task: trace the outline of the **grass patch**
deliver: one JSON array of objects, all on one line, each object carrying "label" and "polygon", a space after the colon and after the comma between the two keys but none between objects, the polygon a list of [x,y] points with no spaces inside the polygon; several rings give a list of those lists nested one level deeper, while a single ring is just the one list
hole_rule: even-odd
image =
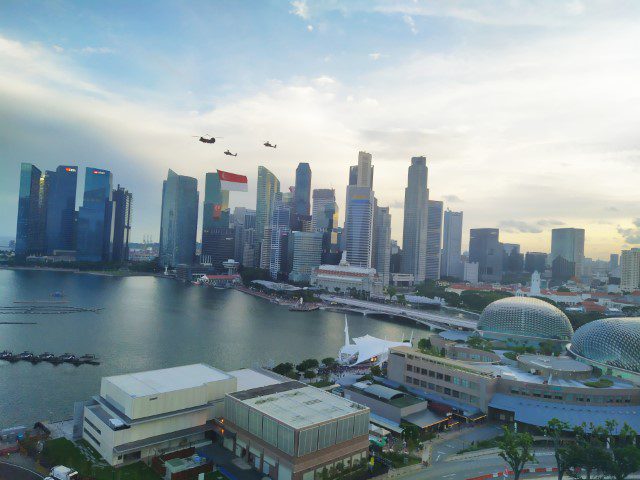
[{"label": "grass patch", "polygon": [[458,454],[462,454],[476,451],[481,450],[493,448],[498,448],[498,442],[502,439],[502,435],[495,437],[490,439],[482,440],[476,442],[472,442],[470,446],[457,452]]},{"label": "grass patch", "polygon": [[309,383],[309,385],[317,388],[321,388],[330,386],[334,384],[334,382],[329,381],[325,380],[322,380],[311,383]]},{"label": "grass patch", "polygon": [[510,351],[508,351],[503,354],[504,357],[514,361],[518,360],[517,359],[518,354],[516,352]]},{"label": "grass patch", "polygon": [[215,472],[211,472],[205,473],[204,479],[207,480],[229,480],[219,471],[213,471]]},{"label": "grass patch", "polygon": [[158,480],[162,479],[150,468],[141,462],[118,468],[110,467],[88,443],[82,440],[76,444],[64,438],[46,441],[42,454],[47,463],[51,465],[64,465],[78,471],[80,475],[94,478],[98,480]]},{"label": "grass patch", "polygon": [[584,385],[588,387],[597,388],[607,388],[612,386],[614,382],[606,378],[601,378],[596,381],[592,381],[584,382]]}]

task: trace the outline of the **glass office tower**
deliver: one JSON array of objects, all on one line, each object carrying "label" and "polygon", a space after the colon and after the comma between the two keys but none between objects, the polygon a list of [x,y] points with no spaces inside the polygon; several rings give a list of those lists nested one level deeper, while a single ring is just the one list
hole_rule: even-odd
[{"label": "glass office tower", "polygon": [[112,259],[115,262],[121,262],[129,260],[129,245],[132,214],[132,194],[118,184],[116,189],[112,191],[114,214],[113,242]]},{"label": "glass office tower", "polygon": [[46,216],[46,237],[47,253],[52,255],[55,250],[75,250],[75,216],[77,181],[77,166],[58,166],[55,172],[48,172],[50,179]]},{"label": "glass office tower", "polygon": [[83,204],[80,208],[78,214],[77,239],[77,261],[94,262],[106,262],[111,261],[113,234],[112,175],[110,171],[89,167],[85,171],[85,183],[83,199]]},{"label": "glass office tower", "polygon": [[169,169],[167,179],[163,183],[160,241],[160,261],[163,266],[175,267],[180,264],[192,265],[195,259],[199,195],[197,189],[197,179],[190,177],[178,175]]},{"label": "glass office tower", "polygon": [[15,254],[17,258],[24,258],[29,255],[36,253],[36,249],[39,235],[39,209],[40,183],[41,171],[36,167],[29,163],[21,163],[20,179],[19,200],[17,222]]},{"label": "glass office tower", "polygon": [[310,217],[311,207],[310,199],[311,191],[311,185],[312,173],[308,163],[299,163],[296,172],[293,206],[294,220],[294,230],[300,230],[301,217]]},{"label": "glass office tower", "polygon": [[[256,212],[256,233],[255,231],[256,253],[261,251],[260,245],[263,241],[265,228],[269,226],[276,197],[276,193],[280,192],[280,183],[277,177],[265,167],[259,165],[258,170],[257,189]],[[260,262],[261,266],[268,262],[268,259],[262,259]],[[267,242],[266,247],[270,247],[270,237],[267,237]]]}]

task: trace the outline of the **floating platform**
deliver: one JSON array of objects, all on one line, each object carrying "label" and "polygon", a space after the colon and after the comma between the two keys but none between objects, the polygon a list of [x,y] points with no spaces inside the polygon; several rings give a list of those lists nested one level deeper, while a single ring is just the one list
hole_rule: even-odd
[{"label": "floating platform", "polygon": [[57,355],[47,352],[41,354],[37,354],[27,351],[17,354],[7,350],[0,352],[0,360],[4,360],[13,363],[21,361],[26,361],[35,364],[42,362],[47,362],[55,365],[65,363],[72,364],[76,366],[87,364],[88,365],[99,365],[100,363],[98,358],[92,354],[86,354],[79,356],[69,353],[65,353],[61,355]]}]

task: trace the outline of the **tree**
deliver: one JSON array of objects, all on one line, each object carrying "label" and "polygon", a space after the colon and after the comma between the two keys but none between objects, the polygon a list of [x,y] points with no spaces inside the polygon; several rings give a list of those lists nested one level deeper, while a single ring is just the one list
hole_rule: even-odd
[{"label": "tree", "polygon": [[391,286],[391,285],[387,287],[387,293],[391,299],[392,298],[397,294],[397,289],[395,286]]},{"label": "tree", "polygon": [[[612,438],[611,457],[605,469],[609,476],[616,480],[624,480],[631,474],[640,469],[640,449],[634,443],[637,433],[629,425],[625,423],[615,439]],[[615,429],[615,423],[612,423],[610,430],[611,434]]]},{"label": "tree", "polygon": [[373,365],[370,370],[372,375],[375,376],[380,376],[382,375],[382,371],[380,366],[376,365]]},{"label": "tree", "polygon": [[572,478],[589,480],[602,479],[606,477],[605,471],[610,460],[610,456],[606,448],[606,444],[608,433],[604,427],[591,424],[588,429],[585,423],[580,426],[574,427],[575,443],[570,450],[568,458],[569,467],[572,469],[567,472]]},{"label": "tree", "polygon": [[292,363],[287,362],[285,363],[281,363],[275,366],[272,370],[274,372],[281,375],[285,376],[289,373],[293,371],[294,367]]},{"label": "tree", "polygon": [[336,363],[336,362],[335,358],[331,357],[327,357],[323,359],[322,360],[322,364],[329,368],[335,365]]},{"label": "tree", "polygon": [[316,368],[319,366],[319,362],[315,359],[306,359],[296,366],[296,370],[300,371],[298,372],[303,372],[307,370]]},{"label": "tree", "polygon": [[519,480],[521,474],[524,467],[527,463],[537,461],[533,452],[533,438],[528,432],[519,433],[506,426],[503,426],[504,434],[502,438],[498,442],[499,452],[499,456],[504,459],[514,472],[514,480]]},{"label": "tree", "polygon": [[306,370],[304,373],[304,378],[308,379],[312,379],[316,377],[316,373],[312,370]]},{"label": "tree", "polygon": [[556,460],[558,470],[557,475],[558,480],[561,480],[569,467],[569,460],[570,450],[562,442],[562,436],[563,432],[570,430],[570,426],[567,422],[561,421],[556,418],[552,418],[544,429],[545,434],[550,438],[553,444],[555,460]]},{"label": "tree", "polygon": [[419,350],[425,352],[431,349],[432,345],[430,339],[426,338],[423,338],[419,340],[418,345]]}]

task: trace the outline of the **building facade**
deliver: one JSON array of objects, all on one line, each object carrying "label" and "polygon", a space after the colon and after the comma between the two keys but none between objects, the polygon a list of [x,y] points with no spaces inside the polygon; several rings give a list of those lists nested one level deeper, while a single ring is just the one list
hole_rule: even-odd
[{"label": "building facade", "polygon": [[113,232],[114,223],[113,218],[114,213],[112,197],[112,173],[106,170],[89,167],[85,171],[85,181],[83,203],[78,212],[77,241],[77,257],[78,261],[95,262],[108,262],[112,260]]},{"label": "building facade", "polygon": [[370,187],[366,186],[362,187],[349,185],[347,188],[347,195],[346,218],[345,226],[346,232],[346,245],[347,259],[352,265],[367,268],[371,268],[371,257],[373,237],[374,193]]},{"label": "building facade", "polygon": [[51,172],[52,175],[47,205],[46,236],[47,254],[52,254],[57,250],[71,251],[76,249],[76,206],[77,174],[78,170],[77,166],[58,166],[55,172]]},{"label": "building facade", "polygon": [[[313,231],[323,231],[326,229],[325,220],[325,209],[327,205],[332,205],[336,203],[335,196],[335,189],[314,189],[313,194],[312,227]],[[337,228],[337,220],[335,225]]]},{"label": "building facade", "polygon": [[536,271],[542,273],[545,271],[547,262],[547,254],[543,252],[527,252],[525,255],[524,266],[525,272],[532,273]]},{"label": "building facade", "polygon": [[428,171],[426,164],[426,157],[412,157],[408,173],[407,187],[405,189],[404,209],[402,269],[403,273],[413,274],[416,282],[425,281],[426,273],[427,239],[428,217],[428,191],[427,187]]},{"label": "building facade", "polygon": [[[554,278],[565,280],[574,276],[580,277],[583,274],[582,269],[584,257],[585,229],[573,228],[558,228],[552,230],[551,254],[548,260],[552,267],[552,273]],[[559,268],[553,269],[554,262]],[[556,261],[560,256],[562,260]]]},{"label": "building facade", "polygon": [[640,289],[640,248],[634,248],[622,251],[620,259],[620,289],[625,292],[632,292]]},{"label": "building facade", "polygon": [[162,205],[160,239],[160,261],[163,266],[174,267],[180,264],[191,265],[195,260],[196,239],[198,218],[199,193],[197,189],[197,179],[190,177],[178,175],[170,169],[167,178],[163,183]]},{"label": "building facade", "polygon": [[458,278],[463,278],[461,255],[462,251],[462,236],[463,212],[455,212],[447,209],[444,213],[443,232],[443,243],[441,263],[441,272],[442,276]]},{"label": "building facade", "polygon": [[441,258],[442,236],[443,208],[443,201],[428,200],[428,216],[427,239],[426,262],[426,269],[425,274],[427,280],[436,280],[440,279],[441,271]]},{"label": "building facade", "polygon": [[375,268],[379,278],[384,286],[389,285],[390,281],[391,238],[391,216],[389,212],[389,207],[379,207],[376,200],[373,229],[374,231],[372,246],[372,267]]},{"label": "building facade", "polygon": [[292,267],[289,279],[295,282],[310,282],[311,276],[314,269],[320,266],[322,257],[323,232],[305,232],[295,231],[291,233],[290,241],[293,243],[293,250]]},{"label": "building facade", "polygon": [[[280,192],[280,183],[277,177],[265,167],[259,165],[258,170],[257,189],[256,212],[256,229],[255,238],[257,251],[259,252],[265,233],[265,228],[269,226],[276,197],[276,193]],[[261,266],[265,263],[261,261]]]},{"label": "building facade", "polygon": [[300,230],[299,224],[304,217],[309,217],[311,214],[311,187],[312,173],[308,163],[299,163],[296,169],[295,188],[293,202],[293,212],[295,221],[294,230]]},{"label": "building facade", "polygon": [[499,230],[492,228],[483,228],[479,229],[470,229],[469,257],[469,263],[478,263],[478,272],[479,280],[483,282],[500,282],[502,277],[503,263],[503,250],[499,241]]},{"label": "building facade", "polygon": [[383,293],[383,285],[377,274],[376,269],[356,266],[351,266],[346,257],[346,252],[343,252],[342,259],[338,265],[321,265],[313,271],[310,284],[325,290],[330,293],[346,293],[354,291],[380,297]]},{"label": "building facade", "polygon": [[292,214],[290,205],[278,202],[274,207],[270,225],[270,253],[269,270],[272,278],[277,279],[279,275],[288,275],[290,268],[288,260],[288,246],[289,236],[291,232],[291,220]]},{"label": "building facade", "polygon": [[36,167],[29,163],[22,163],[20,173],[20,182],[15,251],[16,257],[21,258],[38,253],[40,231],[39,217],[40,219],[39,204],[41,171]]},{"label": "building facade", "polygon": [[114,213],[114,224],[113,247],[112,260],[115,262],[129,261],[129,245],[131,228],[132,212],[132,201],[133,203],[132,193],[119,185],[112,193]]}]

